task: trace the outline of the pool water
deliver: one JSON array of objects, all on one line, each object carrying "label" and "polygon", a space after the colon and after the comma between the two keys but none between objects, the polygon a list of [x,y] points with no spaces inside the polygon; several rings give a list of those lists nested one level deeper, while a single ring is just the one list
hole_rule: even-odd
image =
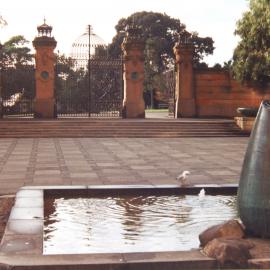
[{"label": "pool water", "polygon": [[120,196],[82,197],[70,198],[72,197],[50,199],[46,203],[44,230],[44,239],[43,250],[44,254],[120,253],[139,252],[178,251],[188,250],[199,247],[198,235],[204,230],[210,226],[215,225],[223,221],[237,217],[236,202],[236,196],[225,196],[219,195],[215,196],[207,195],[202,198],[192,195],[148,196],[134,196],[122,195]]}]

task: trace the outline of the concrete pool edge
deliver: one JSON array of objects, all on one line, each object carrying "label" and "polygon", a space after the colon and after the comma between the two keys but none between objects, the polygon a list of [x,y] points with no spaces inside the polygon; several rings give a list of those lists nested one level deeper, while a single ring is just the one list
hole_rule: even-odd
[{"label": "concrete pool edge", "polygon": [[90,265],[92,269],[120,269],[129,265],[129,269],[136,269],[140,264],[140,269],[147,269],[150,265],[156,269],[161,269],[177,267],[177,269],[216,269],[216,261],[201,254],[199,250],[184,251],[162,252],[129,253],[105,254],[54,255],[43,255],[43,220],[44,216],[43,209],[43,198],[45,192],[72,191],[89,190],[87,191],[108,190],[130,190],[134,191],[138,190],[173,191],[193,194],[197,194],[202,187],[210,193],[222,190],[229,193],[237,191],[237,185],[198,185],[181,188],[176,185],[113,185],[107,186],[93,185],[91,186],[30,186],[21,188],[17,193],[15,203],[12,209],[10,216],[0,247],[0,269],[9,269],[10,266],[16,267],[22,266],[18,269],[25,269],[36,268],[40,269],[50,266],[54,269],[65,269],[69,265],[74,267],[74,269],[89,269]]},{"label": "concrete pool edge", "polygon": [[192,251],[150,253],[102,254],[91,254],[69,255],[0,255],[0,269],[5,270],[10,268],[23,270],[24,269],[52,269],[56,270],[61,269],[74,269],[78,270],[83,269],[99,270],[108,269],[112,270],[127,269],[155,269],[159,270],[178,269],[216,269],[217,265],[216,261],[214,259],[208,258],[203,255],[197,249]]}]

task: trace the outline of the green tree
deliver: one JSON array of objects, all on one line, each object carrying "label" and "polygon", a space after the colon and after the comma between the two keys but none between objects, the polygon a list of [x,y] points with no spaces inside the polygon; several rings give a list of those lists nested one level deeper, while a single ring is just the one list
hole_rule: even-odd
[{"label": "green tree", "polygon": [[145,91],[150,91],[160,86],[161,78],[161,73],[173,67],[174,63],[173,47],[178,40],[179,42],[179,36],[184,33],[189,35],[189,40],[193,43],[195,50],[194,62],[196,66],[202,59],[205,55],[212,54],[214,49],[212,38],[208,37],[204,38],[200,37],[197,32],[188,33],[185,29],[187,27],[177,19],[171,17],[165,14],[153,12],[142,11],[133,14],[126,18],[121,18],[115,27],[117,32],[109,46],[109,56],[118,57],[121,55],[121,44],[123,41],[125,34],[125,30],[127,26],[135,25],[143,30],[142,36],[145,41]]},{"label": "green tree", "polygon": [[219,70],[223,69],[222,68],[222,65],[218,63],[217,63],[213,65],[213,68]]},{"label": "green tree", "polygon": [[17,67],[28,64],[32,63],[33,59],[33,54],[31,54],[31,52],[30,48],[26,46],[29,42],[22,35],[18,35],[12,37],[7,41],[4,44],[2,50],[2,55],[1,59],[4,66],[13,66]]},{"label": "green tree", "polygon": [[29,47],[25,46],[29,43],[22,35],[12,36],[8,41],[6,41],[3,45],[1,52],[0,61],[1,75],[2,93],[1,91],[2,98],[7,99],[13,95],[17,93],[21,93],[25,97],[34,97],[35,90],[34,73],[34,69],[33,56]]},{"label": "green tree", "polygon": [[250,0],[250,7],[249,11],[245,12],[242,17],[238,22],[235,34],[240,36],[241,39],[234,52],[233,61],[233,71],[236,78],[243,83],[246,83],[256,87],[262,91],[266,90],[270,82],[270,0]]},{"label": "green tree", "polygon": [[232,60],[228,60],[230,61],[225,61],[223,64],[223,68],[226,70],[231,71],[232,69],[233,64]]},{"label": "green tree", "polygon": [[[146,47],[145,52],[147,59],[152,61],[152,63],[158,71],[163,71],[171,65],[174,57],[172,49],[174,45],[179,39],[179,35],[188,32],[185,30],[186,26],[178,19],[172,18],[166,14],[142,11],[143,12],[138,12],[131,15],[127,18],[121,18],[115,28],[117,32],[109,46],[109,54],[113,56],[121,56],[121,44],[123,41],[125,30],[127,26],[134,25],[143,29],[143,37],[146,43]],[[194,58],[195,62],[201,61],[205,55],[212,54],[214,49],[212,38],[208,37],[205,38],[199,37],[197,32],[191,32],[193,33],[188,33],[190,37],[190,41],[195,45],[195,54]]]}]

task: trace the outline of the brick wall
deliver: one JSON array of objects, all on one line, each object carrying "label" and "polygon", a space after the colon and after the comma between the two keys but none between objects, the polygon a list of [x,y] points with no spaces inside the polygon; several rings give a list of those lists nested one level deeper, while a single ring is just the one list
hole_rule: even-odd
[{"label": "brick wall", "polygon": [[262,99],[262,97],[251,89],[244,86],[234,80],[230,78],[230,76],[228,72],[222,70],[210,69],[198,69],[194,70],[194,78],[195,98],[196,102],[197,114],[200,117],[232,117],[236,116],[236,109],[239,107],[258,107]]}]

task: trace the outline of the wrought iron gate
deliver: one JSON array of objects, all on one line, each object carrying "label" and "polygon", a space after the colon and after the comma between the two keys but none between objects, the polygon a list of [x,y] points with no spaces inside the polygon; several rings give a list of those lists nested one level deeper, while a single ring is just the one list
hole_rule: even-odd
[{"label": "wrought iron gate", "polygon": [[166,91],[168,98],[168,108],[169,116],[170,116],[174,117],[175,113],[175,83],[176,85],[175,78],[175,73],[174,69],[170,69],[172,70],[165,71],[162,75],[163,80],[165,85]]},{"label": "wrought iron gate", "polygon": [[112,59],[104,57],[91,56],[91,60],[83,59],[74,59],[68,58],[66,59],[58,57],[56,68],[56,82],[55,86],[56,98],[57,117],[120,117],[122,114],[122,92],[123,90],[122,59]]},{"label": "wrought iron gate", "polygon": [[5,66],[1,62],[0,69],[0,113],[1,117],[33,117],[33,101],[35,94],[35,74],[34,65]]}]

